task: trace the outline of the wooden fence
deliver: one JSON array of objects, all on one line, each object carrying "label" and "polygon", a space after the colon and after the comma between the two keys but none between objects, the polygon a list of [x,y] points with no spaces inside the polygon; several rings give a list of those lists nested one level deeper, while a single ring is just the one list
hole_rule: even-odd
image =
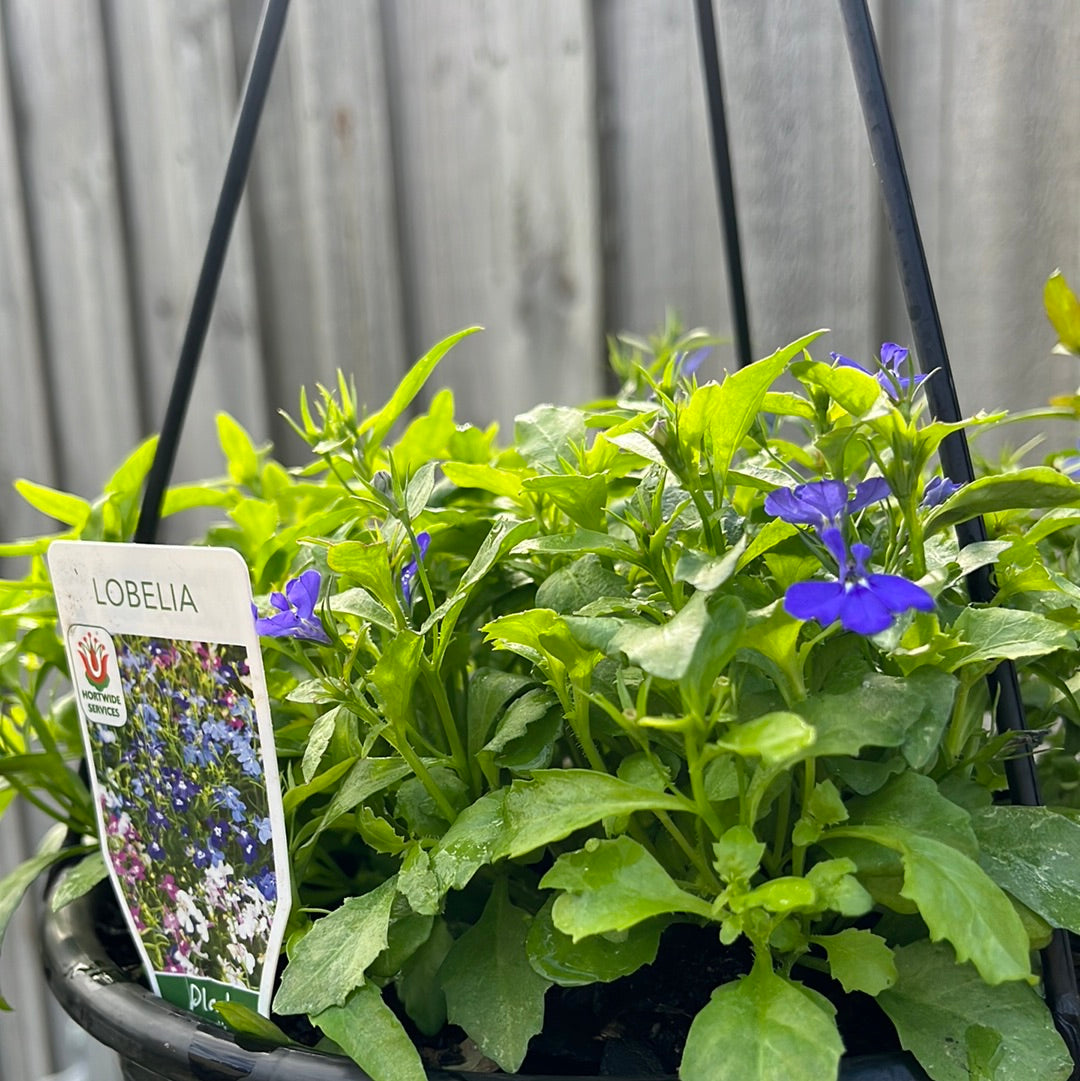
[{"label": "wooden fence", "polygon": [[[299,450],[275,415],[296,405],[298,387],[346,370],[376,405],[412,359],[445,333],[478,321],[488,332],[461,344],[442,367],[465,419],[506,421],[538,400],[582,400],[602,387],[604,331],[656,329],[671,305],[687,324],[730,330],[691,0],[298,0],[293,4],[178,463],[179,480],[218,473],[212,415],[223,408],[290,459]],[[159,425],[227,151],[240,81],[258,20],[259,0],[0,0],[0,537],[45,527],[9,490],[18,475],[92,495],[124,452]],[[1054,338],[1041,313],[1041,284],[1057,265],[1080,285],[1080,11],[1073,0],[876,0],[874,12],[942,316],[966,409],[1033,406],[1080,383],[1073,361],[1049,354]],[[762,355],[819,325],[834,328],[826,347],[866,358],[883,339],[906,340],[907,330],[835,3],[830,0],[720,0],[716,2],[756,353]],[[40,1021],[0,1020],[0,1079],[32,1081],[53,1065]],[[8,861],[24,842],[5,824]],[[719,350],[711,374],[734,361]]]}]

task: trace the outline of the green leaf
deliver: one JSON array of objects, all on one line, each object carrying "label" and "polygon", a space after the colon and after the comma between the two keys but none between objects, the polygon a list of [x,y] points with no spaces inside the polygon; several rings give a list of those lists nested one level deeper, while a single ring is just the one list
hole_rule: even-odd
[{"label": "green leaf", "polygon": [[813,747],[817,736],[816,730],[796,713],[777,711],[730,727],[715,741],[717,746],[744,757],[760,757],[768,768],[803,756],[803,752]]},{"label": "green leaf", "polygon": [[359,434],[370,433],[370,443],[381,444],[396,422],[405,412],[439,362],[451,348],[464,338],[482,329],[477,325],[458,332],[442,340],[417,361],[401,381],[387,403],[379,410],[365,419],[359,426]]},{"label": "green leaf", "polygon": [[65,871],[58,881],[49,898],[51,912],[57,912],[68,904],[90,892],[96,885],[108,877],[108,871],[99,848]]},{"label": "green leaf", "polygon": [[[88,848],[74,849],[62,849],[66,828],[59,824],[48,831],[42,841],[36,854],[17,866],[0,880],[0,949],[9,924],[23,897],[40,873],[59,860],[79,851],[86,852]],[[11,1010],[10,1004],[0,995],[0,1010]]]},{"label": "green leaf", "polygon": [[168,488],[164,496],[161,513],[163,518],[192,509],[210,507],[225,507],[231,504],[235,497],[226,492],[217,490],[206,484],[195,484],[191,485],[179,485]]},{"label": "green leaf", "polygon": [[[106,495],[126,496],[130,497],[138,494],[151,467],[158,445],[158,436],[154,435],[143,440],[122,462],[104,484],[103,491]],[[205,491],[210,490],[203,486]]]},{"label": "green leaf", "polygon": [[406,510],[410,521],[415,520],[427,506],[430,497],[434,488],[436,463],[431,460],[422,464],[417,470],[408,483],[405,494]]},{"label": "green leaf", "polygon": [[[510,761],[503,759],[503,752],[514,750],[525,751],[528,758],[527,748],[519,742],[538,729],[543,729],[537,733],[541,745],[552,742],[561,725],[561,713],[556,713],[548,724],[542,723],[551,715],[558,701],[553,693],[542,688],[533,688],[513,701],[507,708],[500,721],[495,733],[482,750],[495,758],[496,764],[510,766]],[[536,740],[529,740],[529,748],[537,752]],[[511,754],[516,764],[518,756]],[[524,763],[517,768],[529,768]]]},{"label": "green leaf", "polygon": [[1080,824],[1044,807],[993,805],[973,813],[972,818],[980,849],[979,863],[996,883],[1054,926],[1080,933]]},{"label": "green leaf", "polygon": [[[939,718],[946,701],[951,708],[951,696],[941,697],[943,684],[937,672],[920,670],[907,677],[892,677],[873,673],[864,677],[859,686],[843,693],[813,695],[798,705],[798,710],[817,730],[817,739],[809,750],[814,756],[855,755],[865,746],[891,747],[906,745],[911,730],[918,728],[919,735],[912,740],[917,748],[926,733],[922,727],[924,715],[930,713],[933,718]],[[955,681],[950,677],[949,688],[955,688]]]},{"label": "green leaf", "polygon": [[242,1003],[219,999],[214,1002],[213,1007],[232,1030],[274,1046],[289,1046],[295,1044],[277,1025]]},{"label": "green leaf", "polygon": [[1030,975],[1027,933],[1010,900],[974,861],[947,843],[892,825],[843,826],[824,835],[822,841],[829,849],[829,838],[848,836],[869,840],[901,854],[904,866],[904,880],[900,895],[916,904],[934,942],[947,939],[954,947],[958,961],[971,960],[986,983],[997,984],[1012,980],[1026,980]]},{"label": "green leaf", "polygon": [[344,1005],[330,1007],[314,1016],[312,1021],[375,1081],[426,1081],[426,1074],[416,1047],[393,1012],[383,999],[380,989],[373,984],[366,984],[353,992]]},{"label": "green leaf", "polygon": [[1064,625],[1038,613],[999,608],[979,608],[965,607],[954,622],[951,629],[959,637],[966,648],[953,663],[957,665],[1045,655],[1059,649],[1073,649],[1076,645],[1076,635]]},{"label": "green leaf", "polygon": [[603,526],[607,491],[607,480],[603,474],[584,475],[572,474],[528,477],[520,482],[523,490],[543,495],[550,499],[576,524],[586,529],[599,529]]},{"label": "green leaf", "polygon": [[823,948],[827,956],[831,974],[848,993],[858,991],[874,996],[894,985],[897,979],[897,971],[892,950],[883,939],[868,930],[849,928],[835,934],[811,936],[811,941]]},{"label": "green leaf", "polygon": [[548,608],[560,614],[574,613],[593,601],[604,597],[623,598],[629,596],[629,585],[626,579],[604,566],[596,555],[591,553],[554,572],[536,590],[535,607]]},{"label": "green leaf", "polygon": [[344,541],[330,546],[327,553],[328,566],[332,570],[358,583],[366,589],[383,605],[391,609],[397,604],[397,591],[391,572],[387,545],[383,540],[369,544],[357,541]]},{"label": "green leaf", "polygon": [[445,462],[442,466],[443,474],[456,486],[463,489],[477,489],[510,499],[517,503],[521,502],[523,474],[483,464],[454,462]]},{"label": "green leaf", "polygon": [[381,656],[369,673],[368,679],[378,693],[385,718],[392,726],[401,727],[409,725],[412,718],[411,702],[413,689],[419,674],[419,665],[423,650],[424,638],[412,631],[400,631],[389,643]]},{"label": "green leaf", "polygon": [[399,996],[409,1016],[423,1033],[430,1036],[435,1034],[446,1024],[446,1001],[438,973],[454,941],[442,917],[435,919],[428,939],[405,961],[395,982]]},{"label": "green leaf", "polygon": [[441,897],[438,883],[430,868],[430,856],[418,843],[414,842],[409,846],[398,874],[398,890],[416,913],[429,916],[437,914],[439,910]]},{"label": "green leaf", "polygon": [[361,758],[354,762],[341,787],[337,789],[319,824],[320,831],[329,827],[340,817],[353,809],[365,800],[412,773],[412,767],[398,758]]},{"label": "green leaf", "polygon": [[720,986],[691,1024],[679,1071],[680,1081],[791,1081],[794,1077],[826,1081],[836,1078],[843,1046],[834,1021],[819,997],[774,973],[769,962],[757,961],[748,977]]},{"label": "green leaf", "polygon": [[766,848],[765,842],[759,842],[751,827],[744,825],[730,827],[713,845],[714,865],[721,879],[726,883],[747,882],[757,872]]},{"label": "green leaf", "polygon": [[555,926],[576,942],[587,936],[625,930],[651,917],[676,912],[686,912],[707,917],[712,913],[710,904],[678,887],[660,863],[639,843],[624,835],[611,840],[590,839],[582,850],[561,855],[539,883],[541,887],[566,891],[555,900],[552,914]]},{"label": "green leaf", "polygon": [[1055,270],[1044,285],[1044,304],[1047,316],[1059,338],[1059,347],[1054,351],[1080,356],[1080,303],[1066,281],[1060,270]]},{"label": "green leaf", "polygon": [[14,487],[28,504],[43,514],[81,531],[91,513],[91,504],[83,498],[22,479],[17,479],[14,483]]},{"label": "green leaf", "polygon": [[389,878],[364,896],[347,898],[341,906],[317,921],[306,935],[293,947],[273,1004],[275,1011],[282,1014],[316,1014],[332,1006],[343,1006],[353,990],[364,985],[366,969],[386,946],[392,904],[397,892],[396,878]]},{"label": "green leaf", "polygon": [[561,473],[562,467],[561,460],[572,461],[576,458],[575,448],[584,445],[585,439],[584,413],[574,408],[542,404],[514,419],[515,448],[524,460],[532,467],[553,473]]},{"label": "green leaf", "polygon": [[283,809],[286,814],[300,806],[306,799],[323,791],[327,788],[335,784],[337,780],[353,766],[355,759],[346,759],[313,778],[311,782],[289,788],[283,796]]},{"label": "green leaf", "polygon": [[237,485],[250,485],[258,478],[258,457],[256,449],[248,433],[238,422],[227,413],[219,412],[215,418],[219,443],[227,463],[230,479]]},{"label": "green leaf", "polygon": [[727,376],[721,385],[709,384],[696,390],[678,417],[678,438],[691,450],[696,449],[707,435],[711,452],[711,465],[722,487],[736,452],[757,418],[766,393],[794,357],[825,331],[816,331],[777,351],[769,357],[753,363]]},{"label": "green leaf", "polygon": [[962,487],[942,505],[930,513],[926,520],[926,536],[981,515],[1012,509],[1041,509],[1080,503],[1080,486],[1062,473],[1049,467],[1034,466],[1007,473],[983,477]]},{"label": "green leaf", "polygon": [[467,713],[468,749],[470,755],[476,754],[488,739],[491,729],[499,715],[506,708],[507,704],[525,689],[533,685],[533,680],[526,676],[491,668],[480,668],[475,671],[469,680]]},{"label": "green leaf", "polygon": [[692,672],[710,686],[721,668],[734,654],[745,619],[745,609],[735,597],[711,598],[703,593],[695,593],[688,603],[667,623],[660,625],[629,621],[609,643],[608,652],[623,652],[634,663],[650,674],[658,677],[678,680]]},{"label": "green leaf", "polygon": [[622,933],[592,935],[576,942],[553,924],[552,909],[557,898],[550,898],[532,920],[526,942],[530,962],[535,971],[545,979],[560,986],[575,987],[613,980],[632,973],[642,966],[655,960],[664,923],[658,920],[640,923]]},{"label": "green leaf", "polygon": [[524,1059],[530,1038],[543,1028],[544,996],[550,982],[535,971],[529,962],[526,941],[530,920],[528,914],[510,903],[504,879],[495,887],[479,921],[455,942],[440,970],[449,1020],[465,1029],[483,1053],[509,1072],[516,1071]]},{"label": "green leaf", "polygon": [[585,769],[538,770],[530,780],[515,780],[509,787],[489,792],[463,811],[433,850],[433,866],[443,889],[462,888],[480,867],[500,859],[520,856],[567,836],[610,815],[620,815],[642,810],[687,810],[682,799],[628,784],[616,778]]},{"label": "green leaf", "polygon": [[848,413],[859,418],[884,412],[880,407],[888,403],[883,388],[873,376],[862,370],[847,366],[833,366],[820,362],[816,362],[797,372],[802,381],[819,386]]},{"label": "green leaf", "polygon": [[972,1026],[990,1027],[1001,1035],[1001,1054],[992,1074],[995,1081],[1066,1081],[1073,1069],[1065,1044],[1054,1028],[1050,1013],[1035,991],[1024,983],[1010,983],[993,987],[987,986],[971,966],[955,964],[948,950],[923,940],[895,950],[898,979],[893,987],[881,993],[877,1000],[895,1025],[903,1046],[912,1052],[936,1081],[970,1081],[967,1034]]},{"label": "green leaf", "polygon": [[936,783],[929,777],[909,771],[892,779],[872,795],[851,800],[846,806],[849,821],[854,824],[894,825],[946,843],[974,861],[978,857],[979,847],[969,812],[942,795]]},{"label": "green leaf", "polygon": [[309,783],[316,772],[323,756],[333,736],[338,718],[344,709],[341,705],[321,715],[314,723],[309,733],[301,765],[301,772],[305,783]]},{"label": "green leaf", "polygon": [[678,559],[673,576],[674,580],[687,582],[696,590],[706,593],[713,592],[728,581],[738,568],[739,562],[746,548],[748,539],[745,533],[736,544],[721,556],[712,556],[699,552],[686,552]]},{"label": "green leaf", "polygon": [[338,593],[332,593],[327,600],[329,610],[335,615],[351,615],[357,617],[366,623],[373,624],[395,632],[399,627],[390,611],[372,596],[370,592],[362,587],[355,587]]},{"label": "green leaf", "polygon": [[452,623],[468,601],[473,589],[489,572],[500,561],[516,546],[535,532],[539,525],[534,521],[518,521],[514,519],[503,518],[496,521],[463,575],[456,589],[425,621],[421,630],[425,634],[439,622]]}]

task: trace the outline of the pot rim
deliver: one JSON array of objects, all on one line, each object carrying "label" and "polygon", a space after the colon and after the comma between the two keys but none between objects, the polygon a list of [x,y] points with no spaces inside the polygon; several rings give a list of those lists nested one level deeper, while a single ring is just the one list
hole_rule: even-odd
[{"label": "pot rim", "polygon": [[[97,1040],[116,1051],[121,1057],[156,1072],[164,1081],[310,1081],[372,1081],[353,1061],[307,1048],[270,1046],[218,1027],[162,999],[134,980],[111,959],[96,929],[95,898],[102,895],[96,890],[53,912],[49,900],[58,874],[46,894],[40,934],[44,971],[49,988],[66,1013]],[[843,1058],[838,1081],[931,1081],[907,1051]],[[491,1081],[491,1074],[427,1069],[428,1081]],[[597,1081],[597,1077],[518,1075],[518,1081]],[[677,1081],[654,1078],[625,1078],[621,1081]]]}]

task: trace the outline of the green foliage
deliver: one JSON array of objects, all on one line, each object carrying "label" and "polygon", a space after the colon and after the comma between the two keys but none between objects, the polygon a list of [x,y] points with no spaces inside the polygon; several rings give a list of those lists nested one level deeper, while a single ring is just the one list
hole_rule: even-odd
[{"label": "green foliage", "polygon": [[[877,997],[935,1081],[958,1077],[1062,1077],[1061,1047],[1035,990],[1029,942],[1058,926],[1080,931],[1080,694],[1080,493],[1065,450],[1030,464],[1015,454],[938,503],[927,497],[940,440],[966,426],[992,432],[1013,418],[981,413],[954,426],[927,419],[921,393],[811,354],[819,331],[742,370],[712,380],[695,368],[708,336],[668,326],[658,339],[611,342],[619,393],[585,408],[542,404],[517,418],[508,447],[489,429],[457,423],[449,390],[416,408],[426,381],[463,332],[439,343],[412,368],[384,407],[367,412],[347,378],[302,397],[294,425],[313,453],[308,465],[287,470],[228,416],[218,417],[222,477],[167,493],[166,512],[213,506],[223,518],[203,539],[237,549],[249,564],[257,604],[311,567],[324,578],[315,614],[329,640],[264,639],[296,897],[276,1011],[303,1014],[377,1081],[419,1081],[423,1067],[405,1028],[433,1036],[449,1019],[505,1070],[517,1069],[543,1022],[546,990],[617,980],[662,957],[665,929],[680,922],[708,927],[720,952],[744,938],[755,956],[750,974],[720,986],[692,1023],[679,1074],[687,1081],[836,1078],[842,1048],[832,1006],[799,979],[807,969],[826,970],[841,990]],[[22,581],[0,583],[0,810],[19,794],[82,835],[95,832],[94,804],[72,765],[82,752],[44,559],[51,536],[0,548],[30,562]],[[1004,761],[1036,743],[991,734],[984,677],[1006,658],[1016,663],[1032,720],[1046,732],[1041,767],[1056,810],[1003,807]],[[93,502],[22,481],[18,490],[71,537],[128,539],[154,443],[138,447]],[[827,482],[842,491],[829,523],[781,511],[785,488]],[[893,585],[899,577],[927,592],[869,628],[849,604]],[[1072,347],[1075,297],[1052,278],[1046,301],[1063,346]],[[50,851],[0,883],[2,926]],[[970,606],[963,576],[986,571],[1000,587],[994,604]],[[951,527],[983,514],[992,539],[959,551]],[[101,878],[101,860],[89,859],[67,880],[58,905]],[[272,1031],[237,1009],[227,1019],[250,1035],[276,1039]],[[868,481],[885,486],[854,513],[842,500]],[[790,599],[809,583],[826,602],[806,609]],[[1074,417],[1080,396],[1049,414]]]}]

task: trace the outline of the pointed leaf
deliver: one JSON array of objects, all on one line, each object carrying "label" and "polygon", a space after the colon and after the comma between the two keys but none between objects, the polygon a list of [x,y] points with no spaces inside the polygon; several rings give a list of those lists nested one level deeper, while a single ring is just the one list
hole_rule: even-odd
[{"label": "pointed leaf", "polygon": [[1066,281],[1060,270],[1056,270],[1048,279],[1044,288],[1044,305],[1049,320],[1058,336],[1060,351],[1080,356],[1080,303]]},{"label": "pointed leaf", "polygon": [[505,882],[494,889],[479,921],[455,942],[439,972],[446,997],[448,1019],[466,1030],[484,1054],[509,1072],[516,1071],[524,1059],[530,1038],[542,1029],[544,1013],[544,995],[550,983],[536,972],[529,963],[526,941],[530,920],[528,914],[509,903]]},{"label": "pointed leaf", "polygon": [[1080,485],[1055,469],[1042,466],[1034,466],[1007,473],[982,477],[964,486],[928,516],[926,523],[926,536],[978,516],[1009,509],[1038,509],[1080,504]]},{"label": "pointed leaf", "polygon": [[975,812],[972,817],[980,848],[979,862],[995,882],[1054,926],[1080,933],[1080,824],[1045,807],[994,805]]},{"label": "pointed leaf", "polygon": [[556,899],[552,913],[555,926],[576,942],[587,936],[625,930],[653,916],[677,912],[688,912],[708,918],[711,913],[711,904],[679,888],[658,861],[639,843],[624,835],[612,840],[591,839],[582,850],[561,855],[539,883],[542,888],[560,889],[565,892]]},{"label": "pointed leaf", "polygon": [[898,979],[893,987],[881,993],[877,1000],[896,1026],[902,1045],[913,1053],[936,1081],[970,1081],[967,1033],[972,1026],[989,1027],[1001,1035],[1001,1055],[992,1074],[995,1081],[1064,1081],[1071,1076],[1072,1064],[1064,1044],[1054,1027],[1049,1010],[1034,990],[1022,982],[989,987],[971,966],[956,964],[947,948],[922,941],[895,950]]},{"label": "pointed leaf", "polygon": [[396,878],[390,878],[365,895],[348,899],[337,909],[318,920],[307,934],[293,947],[273,1004],[274,1010],[282,1014],[304,1013],[315,1014],[332,1006],[343,1006],[352,992],[365,983],[365,970],[386,947],[391,908],[396,892]]},{"label": "pointed leaf", "polygon": [[373,984],[366,984],[352,993],[344,1005],[330,1007],[311,1018],[317,1026],[366,1072],[373,1081],[426,1081],[427,1077],[417,1049],[390,1007],[384,1002],[380,989]]},{"label": "pointed leaf", "polygon": [[520,856],[560,839],[609,815],[622,815],[641,810],[687,810],[679,798],[635,786],[610,776],[588,770],[558,769],[536,771],[531,779],[514,781],[509,787],[488,793],[463,811],[433,850],[433,866],[443,889],[462,888],[481,866],[508,857]]},{"label": "pointed leaf", "polygon": [[846,992],[858,991],[874,996],[896,983],[897,975],[893,952],[884,940],[870,931],[849,928],[835,934],[812,936],[811,940],[826,951],[831,975],[840,982]]}]

